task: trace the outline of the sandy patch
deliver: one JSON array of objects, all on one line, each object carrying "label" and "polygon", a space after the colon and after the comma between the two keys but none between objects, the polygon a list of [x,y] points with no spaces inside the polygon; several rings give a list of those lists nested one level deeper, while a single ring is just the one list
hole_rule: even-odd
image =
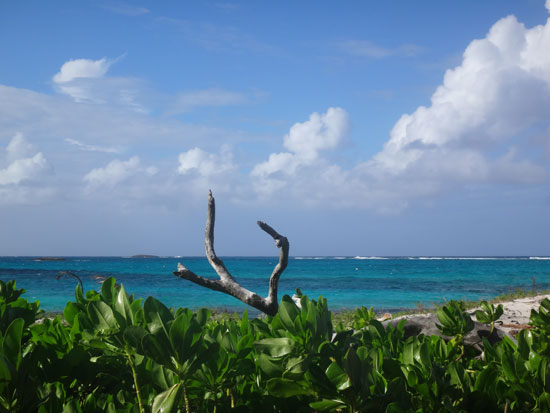
[{"label": "sandy patch", "polygon": [[[550,295],[540,295],[536,296],[516,299],[499,303],[503,305],[504,313],[496,324],[498,328],[510,334],[514,335],[521,329],[529,328],[529,324],[530,314],[532,309],[538,310],[541,302],[544,298],[550,299]],[[390,314],[386,313],[383,317],[379,318],[380,321],[394,319],[392,320],[409,319],[416,319],[429,318],[431,314],[414,314],[406,315],[394,318]],[[480,307],[468,310],[471,315],[473,320],[476,321],[475,312]],[[494,304],[496,307],[497,303]]]}]

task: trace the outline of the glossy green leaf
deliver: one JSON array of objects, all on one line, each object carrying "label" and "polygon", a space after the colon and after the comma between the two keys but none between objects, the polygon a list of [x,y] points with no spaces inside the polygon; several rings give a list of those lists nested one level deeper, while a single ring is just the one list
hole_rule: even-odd
[{"label": "glossy green leaf", "polygon": [[450,336],[465,335],[474,328],[474,323],[469,314],[465,312],[461,303],[453,300],[451,300],[448,304],[437,310],[436,314],[438,319],[441,323],[441,325],[437,324],[436,325],[444,335]]},{"label": "glossy green leaf", "polygon": [[228,352],[234,353],[236,352],[235,343],[234,343],[230,334],[225,334],[224,336],[223,334],[220,345]]},{"label": "glossy green leaf", "polygon": [[236,346],[237,352],[243,356],[247,354],[251,351],[252,351],[254,341],[254,337],[250,334],[242,337],[238,340]]},{"label": "glossy green leaf", "polygon": [[152,413],[165,413],[176,412],[178,408],[181,403],[180,401],[183,396],[183,385],[180,383],[174,385],[167,390],[157,395],[154,399],[152,407]]},{"label": "glossy green leaf", "polygon": [[178,359],[182,364],[185,360],[193,358],[193,352],[192,350],[194,346],[199,339],[202,331],[193,318],[192,313],[182,313],[172,322],[169,332],[170,341],[178,357]]},{"label": "glossy green leaf", "polygon": [[124,329],[123,335],[125,342],[134,348],[138,349],[141,348],[141,345],[143,337],[149,334],[144,328],[137,326],[129,326]]},{"label": "glossy green leaf", "polygon": [[333,385],[339,390],[344,390],[350,387],[351,383],[346,373],[336,362],[332,362],[329,366],[326,371],[326,376]]},{"label": "glossy green leaf", "polygon": [[529,358],[530,347],[525,337],[525,330],[522,330],[517,336],[517,342],[518,350],[519,354],[521,354],[522,358],[526,360]]},{"label": "glossy green leaf", "polygon": [[493,311],[493,306],[488,303],[488,302],[484,300],[480,302],[480,306],[484,312],[488,313],[492,313]]},{"label": "glossy green leaf", "polygon": [[313,409],[317,411],[331,411],[339,409],[344,409],[346,405],[344,401],[339,400],[335,400],[323,399],[321,401],[313,402],[308,405]]},{"label": "glossy green leaf", "polygon": [[21,351],[21,341],[23,333],[24,323],[24,319],[19,318],[12,321],[8,327],[3,338],[2,349],[3,354],[18,368],[21,361],[22,356]]},{"label": "glossy green leaf", "polygon": [[266,386],[269,393],[273,396],[278,397],[285,398],[302,395],[309,395],[313,394],[313,393],[310,387],[304,383],[291,380],[283,378],[272,378],[267,381]]},{"label": "glossy green leaf", "polygon": [[432,358],[431,349],[429,343],[430,342],[425,341],[421,346],[419,351],[420,359],[422,365],[426,371],[430,371],[432,366]]},{"label": "glossy green leaf", "polygon": [[492,365],[487,366],[487,367],[480,371],[476,378],[474,389],[483,392],[489,392],[490,388],[494,387],[496,382],[495,378],[498,374],[495,367]]},{"label": "glossy green leaf", "polygon": [[505,334],[502,338],[502,340],[500,343],[501,347],[503,345],[512,350],[516,350],[517,348],[517,344],[511,339],[506,335]]},{"label": "glossy green leaf", "polygon": [[447,366],[447,371],[450,375],[451,379],[450,384],[458,386],[463,387],[464,368],[458,363],[453,363],[455,362],[451,363]]},{"label": "glossy green leaf", "polygon": [[450,312],[446,307],[442,307],[436,311],[437,319],[441,322],[443,326],[451,326],[455,323],[454,322],[453,318]]},{"label": "glossy green leaf", "polygon": [[122,285],[116,294],[116,297],[114,303],[114,310],[118,312],[126,321],[128,325],[134,325],[134,317],[133,312],[130,307],[130,303],[126,291]]},{"label": "glossy green leaf", "polygon": [[520,332],[520,334],[521,332],[526,343],[530,350],[533,346],[534,338],[534,335],[532,331],[528,329],[525,329]]},{"label": "glossy green leaf", "polygon": [[116,281],[113,277],[109,277],[102,282],[101,289],[101,298],[108,304],[112,305],[115,299],[116,291],[116,286],[115,288]]},{"label": "glossy green leaf", "polygon": [[357,388],[361,388],[361,378],[365,370],[369,370],[370,369],[365,369],[365,367],[358,356],[356,351],[354,347],[348,348],[348,350],[343,360],[343,367],[353,386]]},{"label": "glossy green leaf", "polygon": [[172,371],[157,363],[156,363],[149,359],[146,363],[146,369],[150,372],[152,381],[154,384],[164,390],[169,389],[177,380],[176,374]]},{"label": "glossy green leaf", "polygon": [[82,413],[82,411],[79,405],[76,401],[72,400],[64,405],[63,408],[62,413]]},{"label": "glossy green leaf", "polygon": [[381,339],[385,336],[385,330],[383,326],[378,320],[374,319],[372,319],[369,324],[369,332],[378,338]]},{"label": "glossy green leaf", "polygon": [[407,365],[402,367],[402,370],[405,375],[407,383],[409,387],[413,388],[417,386],[419,380],[414,366],[412,365]]},{"label": "glossy green leaf", "polygon": [[241,334],[244,335],[248,333],[249,331],[250,323],[248,317],[248,310],[245,310],[242,315],[241,321],[240,321],[239,325]]},{"label": "glossy green leaf", "polygon": [[494,321],[498,320],[503,314],[504,313],[504,309],[502,304],[500,304],[496,307],[495,312]]},{"label": "glossy green leaf", "polygon": [[287,338],[269,338],[261,340],[255,342],[255,345],[259,352],[260,351],[265,352],[274,357],[279,357],[284,356],[291,353],[295,347],[295,343],[293,339]]},{"label": "glossy green leaf", "polygon": [[135,299],[130,303],[130,307],[132,312],[134,315],[135,318],[136,316],[136,314],[140,311],[142,311],[142,299]]},{"label": "glossy green leaf", "polygon": [[269,376],[274,376],[282,374],[283,370],[283,367],[280,360],[274,359],[261,352],[257,359],[257,363],[261,370],[265,372]]},{"label": "glossy green leaf", "polygon": [[76,286],[75,289],[75,298],[78,303],[85,303],[86,301],[85,297],[84,299],[83,291],[79,282]]},{"label": "glossy green leaf", "polygon": [[502,368],[506,378],[511,381],[514,382],[518,380],[518,377],[515,368],[514,362],[511,354],[506,353],[502,358],[501,363],[502,361]]},{"label": "glossy green leaf", "polygon": [[156,334],[158,331],[166,328],[165,326],[168,322],[173,320],[174,318],[172,314],[168,308],[162,303],[158,300],[152,297],[148,297],[144,303],[144,308],[145,318],[147,322],[147,327],[151,333]]},{"label": "glossy green leaf", "polygon": [[116,320],[112,310],[105,302],[101,301],[90,301],[87,308],[88,315],[94,327],[98,332],[103,334],[115,332],[119,329],[119,325]]},{"label": "glossy green leaf", "polygon": [[282,299],[279,307],[278,314],[277,314],[284,328],[292,332],[295,330],[295,324],[294,320],[298,317],[300,311],[292,299],[288,295],[284,295]]},{"label": "glossy green leaf", "polygon": [[400,413],[404,412],[404,411],[398,403],[394,402],[391,403],[387,405],[385,412],[388,413]]},{"label": "glossy green leaf", "polygon": [[490,343],[485,337],[483,337],[482,342],[486,361],[489,362],[493,360],[497,360],[499,357],[493,346]]},{"label": "glossy green leaf", "polygon": [[547,385],[550,385],[550,371],[549,360],[546,356],[545,358],[542,358],[539,364],[538,371],[538,376],[542,383],[545,388],[545,389],[549,390]]},{"label": "glossy green leaf", "polygon": [[207,308],[201,308],[195,312],[195,316],[197,323],[201,326],[202,326],[207,322],[210,317],[211,313],[210,312]]},{"label": "glossy green leaf", "polygon": [[481,310],[476,310],[475,313],[476,320],[482,323],[487,324],[491,322],[491,317]]},{"label": "glossy green leaf", "polygon": [[550,393],[546,392],[544,392],[539,396],[537,400],[537,404],[541,412],[550,412]]},{"label": "glossy green leaf", "polygon": [[148,335],[143,336],[141,340],[142,347],[145,355],[151,358],[159,363],[171,368],[172,364],[170,358],[170,349],[163,346],[160,340],[156,337],[151,334],[146,334]]},{"label": "glossy green leaf", "polygon": [[287,359],[285,374],[284,372],[284,377],[291,378],[295,379],[302,376],[307,370],[309,366],[310,362],[307,358],[299,357],[294,358]]},{"label": "glossy green leaf", "polygon": [[12,374],[8,365],[2,356],[1,354],[0,356],[0,382],[10,382],[12,379]]},{"label": "glossy green leaf", "polygon": [[65,320],[71,325],[73,324],[73,321],[75,317],[80,311],[80,309],[75,303],[71,302],[67,302],[63,314]]},{"label": "glossy green leaf", "polygon": [[412,364],[414,363],[415,343],[414,339],[411,339],[406,342],[403,348],[402,359],[403,357],[403,363],[406,364]]}]

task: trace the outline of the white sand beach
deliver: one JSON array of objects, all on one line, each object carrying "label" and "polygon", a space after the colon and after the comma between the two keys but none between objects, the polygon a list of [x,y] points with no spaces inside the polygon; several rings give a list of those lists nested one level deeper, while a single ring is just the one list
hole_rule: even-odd
[{"label": "white sand beach", "polygon": [[504,312],[499,321],[501,321],[503,325],[498,325],[498,327],[512,334],[523,328],[528,328],[530,314],[532,309],[538,310],[541,302],[544,298],[550,299],[550,295],[537,295],[537,296],[521,298],[509,301],[502,302],[504,310]]}]

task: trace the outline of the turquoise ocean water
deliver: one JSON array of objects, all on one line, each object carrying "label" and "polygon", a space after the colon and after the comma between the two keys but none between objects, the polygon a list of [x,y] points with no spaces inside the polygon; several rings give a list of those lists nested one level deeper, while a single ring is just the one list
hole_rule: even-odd
[{"label": "turquoise ocean water", "polygon": [[[362,306],[373,307],[378,311],[414,308],[420,303],[427,306],[451,299],[486,299],[519,288],[530,289],[535,281],[537,288],[550,289],[550,258],[545,257],[350,257],[291,257],[287,269],[282,275],[279,286],[279,298],[284,294],[293,294],[298,287],[311,298],[326,297],[332,310]],[[15,279],[19,288],[27,289],[26,299],[39,300],[42,308],[48,311],[61,311],[68,300],[73,300],[76,281],[73,277],[56,277],[60,271],[72,271],[81,277],[85,290],[101,288],[96,277],[114,276],[128,291],[138,297],[154,296],[169,306],[196,308],[204,306],[227,309],[231,311],[242,311],[247,307],[231,296],[200,287],[188,281],[177,278],[172,273],[180,262],[196,273],[215,278],[217,277],[205,258],[191,257],[134,258],[118,257],[66,257],[64,261],[37,261],[35,257],[0,257],[0,280]],[[242,285],[264,296],[267,294],[269,277],[277,261],[277,257],[226,257],[224,261],[228,269]]]}]

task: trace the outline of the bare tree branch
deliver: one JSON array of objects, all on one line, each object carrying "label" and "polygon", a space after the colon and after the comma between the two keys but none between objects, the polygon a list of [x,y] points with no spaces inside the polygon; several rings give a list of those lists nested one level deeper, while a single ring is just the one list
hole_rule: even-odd
[{"label": "bare tree branch", "polygon": [[217,273],[222,281],[235,282],[235,281],[225,266],[222,260],[217,257],[214,248],[214,237],[215,215],[215,201],[210,190],[209,189],[208,200],[208,208],[205,232],[205,244],[206,256],[210,264]]},{"label": "bare tree branch", "polygon": [[264,298],[240,285],[229,272],[221,259],[217,257],[214,248],[215,203],[211,192],[209,190],[208,203],[208,209],[205,233],[205,244],[206,256],[210,264],[219,276],[218,281],[198,275],[194,273],[178,262],[178,270],[173,274],[179,277],[193,282],[204,287],[231,295],[245,303],[269,315],[275,315],[278,310],[278,301],[277,296],[279,279],[288,264],[289,247],[289,243],[287,238],[281,235],[266,223],[259,221],[257,222],[261,229],[274,238],[277,248],[281,249],[279,260],[271,275],[269,282],[269,291],[268,296]]},{"label": "bare tree branch", "polygon": [[277,295],[278,291],[278,281],[283,272],[286,268],[288,263],[289,247],[289,243],[287,238],[277,233],[274,229],[264,222],[258,221],[257,223],[259,227],[274,238],[276,246],[281,249],[279,260],[271,275],[269,283],[269,292],[266,300],[269,305],[273,305],[274,302],[277,307],[278,305]]}]

